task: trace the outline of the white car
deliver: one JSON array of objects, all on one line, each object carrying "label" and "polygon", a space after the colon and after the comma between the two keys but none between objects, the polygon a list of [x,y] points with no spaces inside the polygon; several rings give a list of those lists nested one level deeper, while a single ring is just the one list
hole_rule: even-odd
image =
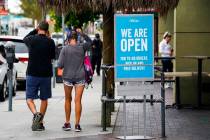
[{"label": "white car", "polygon": [[[8,93],[9,89],[9,80],[7,75],[8,69],[8,65],[7,63],[3,63],[1,60],[0,67],[0,101],[4,101],[8,95],[9,91]],[[17,95],[16,94],[16,92],[17,80],[16,82],[17,72],[15,67],[14,65],[13,72],[13,96]],[[2,55],[1,56],[2,58]]]},{"label": "white car", "polygon": [[5,43],[8,41],[10,41],[14,43],[15,45],[15,56],[19,61],[19,62],[14,64],[16,68],[17,72],[17,82],[18,84],[23,83],[25,83],[26,79],[26,71],[28,63],[29,54],[28,53],[28,49],[24,42],[23,41],[23,37],[13,36],[0,36],[0,42]]},{"label": "white car", "polygon": [[51,37],[54,41],[56,46],[60,44],[63,44],[63,33],[52,33]]},{"label": "white car", "polygon": [[88,37],[93,41],[95,39],[95,35],[93,34],[88,34]]}]

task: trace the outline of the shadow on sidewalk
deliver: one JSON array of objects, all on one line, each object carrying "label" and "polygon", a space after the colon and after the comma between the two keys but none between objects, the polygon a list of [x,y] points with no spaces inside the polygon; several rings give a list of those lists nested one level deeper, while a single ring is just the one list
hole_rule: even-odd
[{"label": "shadow on sidewalk", "polygon": [[113,135],[96,135],[92,136],[88,136],[76,137],[68,138],[54,139],[55,140],[114,140],[116,139],[111,136]]}]

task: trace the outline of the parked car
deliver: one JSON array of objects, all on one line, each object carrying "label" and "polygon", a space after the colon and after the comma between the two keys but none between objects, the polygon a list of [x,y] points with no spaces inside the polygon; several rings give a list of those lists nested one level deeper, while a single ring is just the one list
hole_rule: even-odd
[{"label": "parked car", "polygon": [[[6,97],[7,97],[9,92],[8,93],[9,89],[9,80],[7,75],[8,69],[9,71],[8,67],[8,63],[7,65],[6,61],[4,62],[1,60],[3,59],[5,60],[6,58],[1,53],[0,68],[0,101],[5,101]],[[16,92],[17,80],[16,82],[17,72],[15,67],[14,65],[13,72],[13,78],[12,76],[13,83],[12,81],[13,85],[13,96],[17,95],[16,94]],[[4,46],[3,47],[5,46],[3,45],[1,45],[0,47]],[[2,51],[2,48],[1,49]]]},{"label": "parked car", "polygon": [[34,30],[34,27],[28,27],[24,26],[26,27],[21,26],[19,27],[18,28],[18,32],[17,36],[19,36],[23,37],[27,35],[27,34],[33,30]]},{"label": "parked car", "polygon": [[63,33],[52,33],[51,37],[54,41],[56,46],[60,44],[63,44]]},{"label": "parked car", "polygon": [[23,41],[23,37],[15,36],[0,36],[0,42],[5,43],[8,41],[10,41],[14,43],[15,45],[15,54],[16,58],[20,61],[19,62],[14,64],[16,68],[17,72],[17,82],[18,84],[25,83],[26,79],[26,71],[28,63],[28,59],[29,55],[28,53],[28,49],[24,42]]},{"label": "parked car", "polygon": [[88,38],[89,36],[92,41],[95,39],[95,35],[93,34],[88,34]]}]

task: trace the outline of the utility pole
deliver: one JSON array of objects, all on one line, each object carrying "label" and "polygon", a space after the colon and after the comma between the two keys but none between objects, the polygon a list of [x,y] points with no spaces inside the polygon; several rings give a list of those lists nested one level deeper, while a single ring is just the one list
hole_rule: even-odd
[{"label": "utility pole", "polygon": [[64,26],[65,18],[63,11],[62,14],[62,25],[63,39],[63,46],[65,43],[65,24]]},{"label": "utility pole", "polygon": [[42,19],[45,20],[46,20],[46,12],[44,6],[42,6]]}]

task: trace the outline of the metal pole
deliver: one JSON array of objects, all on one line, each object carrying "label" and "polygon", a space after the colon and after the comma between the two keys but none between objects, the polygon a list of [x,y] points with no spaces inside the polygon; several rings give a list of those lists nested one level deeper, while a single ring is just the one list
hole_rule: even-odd
[{"label": "metal pole", "polygon": [[102,104],[102,110],[103,108],[102,115],[103,121],[102,119],[103,123],[103,131],[107,131],[106,128],[106,102],[105,100]]},{"label": "metal pole", "polygon": [[46,20],[46,12],[44,6],[42,6],[42,20]]},{"label": "metal pole", "polygon": [[12,81],[13,69],[9,69],[8,73],[9,83],[9,104],[8,111],[12,111],[12,100],[13,91],[13,87],[12,83],[13,85]]},{"label": "metal pole", "polygon": [[146,138],[146,95],[143,96],[144,100],[143,109],[144,123],[144,138]]},{"label": "metal pole", "polygon": [[62,26],[63,38],[63,46],[65,43],[65,35],[64,37],[65,33],[65,25],[64,24],[65,20],[64,22],[65,18],[64,13],[62,13]]},{"label": "metal pole", "polygon": [[178,77],[176,77],[176,93],[175,100],[177,109],[180,109],[181,105],[180,98],[180,78]]},{"label": "metal pole", "polygon": [[202,102],[202,59],[198,59],[198,77],[197,75],[198,81],[197,79],[198,82],[198,86],[197,84],[198,87],[197,88],[198,92],[197,90],[198,94],[197,97],[198,95],[197,99],[198,97],[197,102],[197,107],[200,108],[202,103],[201,100]]},{"label": "metal pole", "polygon": [[162,69],[161,76],[161,100],[162,98],[161,107],[161,133],[162,137],[165,137],[165,93],[164,82],[165,78],[164,77],[164,73]]},{"label": "metal pole", "polygon": [[126,115],[126,96],[123,96],[124,101],[123,104],[123,112],[124,110],[123,116],[124,130],[124,139],[126,140],[126,134],[127,128]]},{"label": "metal pole", "polygon": [[54,59],[53,64],[53,88],[55,88],[55,84],[56,74],[55,65],[56,61]]},{"label": "metal pole", "polygon": [[106,89],[107,83],[107,73],[105,69],[104,68],[102,75],[102,96],[106,96],[106,91],[107,93]]},{"label": "metal pole", "polygon": [[[106,102],[105,100],[103,103],[102,101],[102,118],[101,116],[102,120],[102,123],[103,131],[106,131],[106,105],[107,107]],[[102,75],[102,97],[105,96],[106,96],[106,71],[104,68]]]},{"label": "metal pole", "polygon": [[[176,55],[176,51],[177,41],[176,43],[177,37],[177,12],[175,11],[177,11],[175,7],[174,12],[174,32],[173,41],[174,55]],[[173,71],[177,71],[175,70],[176,66],[176,63],[174,63],[173,62],[174,67],[173,65]],[[174,59],[174,62],[177,60],[175,59]]]},{"label": "metal pole", "polygon": [[151,105],[155,105],[153,103],[153,95],[150,95],[151,102],[150,103]]}]

